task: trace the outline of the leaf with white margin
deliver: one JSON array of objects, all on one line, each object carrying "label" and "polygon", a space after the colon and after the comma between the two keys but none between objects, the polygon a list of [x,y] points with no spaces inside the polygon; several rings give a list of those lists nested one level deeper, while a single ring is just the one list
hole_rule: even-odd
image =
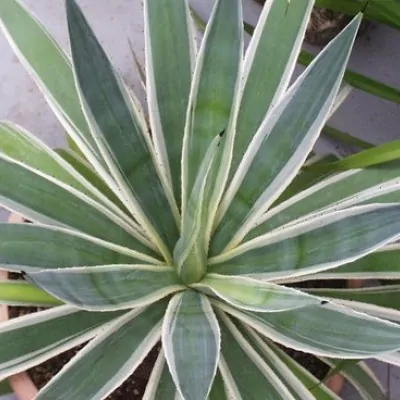
[{"label": "leaf with white margin", "polygon": [[220,351],[220,334],[218,322],[209,301],[206,296],[191,290],[175,294],[170,301],[163,323],[162,342],[171,375],[182,397],[187,400],[193,400],[206,399],[210,391],[216,374]]},{"label": "leaf with white margin", "polygon": [[67,303],[79,308],[92,311],[110,311],[147,306],[173,293],[185,289],[180,283],[175,271],[172,267],[144,265],[102,265],[93,267],[81,267],[57,269],[27,273],[27,279],[57,298]]},{"label": "leaf with white margin", "polygon": [[207,274],[205,278],[198,283],[192,285],[194,288],[217,297],[235,307],[246,310],[261,312],[276,312],[295,309],[313,304],[317,304],[322,301],[316,297],[307,295],[301,291],[267,282],[239,276],[230,276],[214,274]]}]

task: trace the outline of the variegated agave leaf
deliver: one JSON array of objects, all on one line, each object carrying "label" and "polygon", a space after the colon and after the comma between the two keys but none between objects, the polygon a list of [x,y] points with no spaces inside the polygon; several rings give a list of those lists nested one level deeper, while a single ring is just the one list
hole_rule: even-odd
[{"label": "variegated agave leaf", "polygon": [[55,42],[44,27],[18,0],[0,1],[0,20],[3,33],[38,86],[74,145],[70,150],[53,151],[27,131],[11,122],[0,123],[0,205],[31,220],[33,224],[0,224],[0,269],[24,273],[25,281],[0,282],[0,303],[24,306],[46,306],[50,309],[0,324],[0,381],[38,364],[74,346],[90,341],[38,394],[36,399],[104,399],[132,374],[159,340],[162,344],[143,399],[219,400],[224,399],[339,399],[336,395],[288,356],[275,343],[314,354],[335,369],[343,366],[345,375],[365,399],[377,399],[384,391],[361,360],[372,357],[398,365],[400,345],[399,285],[355,290],[339,289],[301,289],[287,282],[324,279],[400,278],[399,247],[393,243],[400,234],[399,164],[326,176],[301,170],[303,165],[321,161],[309,156],[326,120],[346,96],[346,86],[339,89],[360,21],[361,13],[315,59],[294,83],[289,85],[312,7],[313,0],[267,0],[251,41],[244,55],[242,5],[241,0],[216,0],[199,50],[187,0],[144,0],[146,56],[145,75],[148,116],[111,63],[75,0],[66,0],[72,60]]}]

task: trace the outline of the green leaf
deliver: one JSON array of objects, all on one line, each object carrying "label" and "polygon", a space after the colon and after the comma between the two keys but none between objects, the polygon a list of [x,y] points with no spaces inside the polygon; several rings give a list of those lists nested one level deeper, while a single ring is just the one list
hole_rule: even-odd
[{"label": "green leaf", "polygon": [[374,146],[373,144],[352,136],[349,134],[327,125],[325,125],[321,132],[321,137],[326,136],[335,140],[336,141],[346,145],[355,146],[363,150],[373,148]]},{"label": "green leaf", "polygon": [[92,193],[82,180],[78,182],[79,175],[75,173],[73,169],[69,168],[67,163],[63,162],[61,158],[41,141],[29,132],[18,126],[7,122],[0,122],[0,134],[1,138],[0,147],[0,152],[5,155],[17,161],[20,161],[29,166],[61,181],[90,196]]},{"label": "green leaf", "polygon": [[0,325],[0,380],[16,373],[22,372],[51,358],[67,350],[83,343],[95,336],[104,324],[122,315],[122,312],[102,313],[80,311],[68,306],[62,306],[17,318]]},{"label": "green leaf", "polygon": [[369,287],[357,289],[308,289],[307,292],[316,295],[316,296],[327,297],[331,299],[339,299],[372,304],[381,307],[398,310],[400,311],[400,285],[389,285],[387,286]]},{"label": "green leaf", "polygon": [[339,367],[341,372],[341,373],[351,385],[355,388],[362,398],[364,400],[385,400],[385,390],[372,370],[367,365],[365,362],[355,362],[355,360],[344,360],[351,362],[345,364],[343,368],[340,367],[342,360],[329,359],[323,358],[322,360],[333,368]]},{"label": "green leaf", "polygon": [[[340,398],[323,384],[317,378],[301,365],[288,355],[280,348],[272,342],[268,340],[268,347],[275,355],[279,360],[286,364],[287,368],[289,368],[292,373],[296,375],[301,382],[308,388],[311,394],[315,396],[315,399],[320,400],[343,400]],[[252,335],[260,340],[267,341],[264,339],[255,332],[252,332]]]},{"label": "green leaf", "polygon": [[391,161],[400,159],[400,140],[396,140],[368,149],[347,157],[341,160],[328,164],[323,164],[316,166],[310,166],[309,169],[312,170],[317,169],[332,172],[346,170],[356,168],[366,168],[368,167],[386,163]]},{"label": "green leaf", "polygon": [[239,243],[263,213],[273,204],[295,176],[313,147],[326,120],[338,92],[345,68],[361,18],[360,14],[351,24],[326,47],[286,93],[264,121],[248,148],[220,206],[219,215],[220,224],[215,233],[211,245],[211,252],[214,256],[227,248],[232,248]]},{"label": "green leaf", "polygon": [[233,106],[233,101],[239,80],[239,76],[243,49],[242,8],[240,0],[217,0],[205,32],[200,51],[198,55],[192,85],[188,108],[183,145],[182,164],[182,214],[185,215],[189,195],[192,191],[198,171],[213,138],[217,135],[227,134],[228,126]]},{"label": "green leaf", "polygon": [[64,304],[62,302],[35,286],[23,281],[17,280],[7,280],[5,281],[0,281],[0,303],[15,306],[36,306],[41,307]]},{"label": "green leaf", "polygon": [[318,298],[306,295],[300,291],[266,282],[249,278],[237,276],[229,276],[213,274],[208,274],[202,281],[197,284],[191,285],[195,288],[217,297],[226,302],[238,308],[251,311],[266,312],[275,312],[303,307],[312,304],[317,304],[321,302]]},{"label": "green leaf", "polygon": [[280,399],[285,400],[295,400],[295,399],[280,379],[274,373],[251,345],[243,336],[226,315],[219,313],[219,317],[221,332],[221,348],[222,352],[220,366],[223,377],[230,374],[233,385],[238,392],[231,395],[235,399],[251,400],[266,399],[276,400]]},{"label": "green leaf", "polygon": [[[323,179],[327,174],[324,172],[316,171],[312,171],[301,169],[296,176],[285,190],[281,195],[275,202],[272,207],[273,210],[277,205],[291,198],[300,192],[310,187],[315,184],[319,181]],[[332,162],[338,159],[333,155],[324,155],[320,160],[321,163],[326,162]],[[255,231],[253,230],[248,234],[251,235]],[[307,161],[305,165],[308,165]],[[263,219],[264,216],[260,218]]]},{"label": "green leaf", "polygon": [[214,301],[211,302],[228,314],[240,320],[257,331],[262,335],[289,348],[322,356],[344,359],[363,359],[394,351],[400,349],[400,325],[376,318],[363,313],[359,313],[333,303],[322,301],[320,305],[312,305],[294,310],[272,313],[259,313],[240,311],[222,303]]},{"label": "green leaf", "polygon": [[[307,24],[312,8],[312,2],[305,0],[300,0],[289,2],[275,0],[269,2],[263,9],[257,27],[246,54],[243,78],[243,92],[241,98],[241,104],[237,118],[234,152],[231,167],[231,176],[236,170],[249,144],[263,121],[268,110],[279,101],[289,84],[301,46]],[[277,38],[279,38],[279,46],[277,46]]]},{"label": "green leaf", "polygon": [[223,379],[221,374],[220,371],[217,371],[210,393],[207,400],[231,400],[227,391],[226,386]]},{"label": "green leaf", "polygon": [[91,29],[81,11],[74,0],[67,0],[67,15],[72,55],[75,73],[82,99],[82,104],[90,122],[92,133],[110,171],[118,185],[120,194],[125,204],[138,221],[154,240],[166,259],[170,258],[166,244],[170,250],[176,244],[178,233],[173,213],[168,206],[170,199],[164,192],[162,184],[158,176],[155,163],[153,159],[154,153],[148,132],[144,131],[143,118],[134,106],[135,102],[131,101],[130,96]]},{"label": "green leaf", "polygon": [[[400,105],[400,90],[394,87],[390,86],[378,81],[355,72],[351,70],[347,69],[344,75],[344,81],[351,85],[351,86],[355,88],[363,91],[370,94],[380,97],[386,100],[394,102]],[[306,66],[310,64],[316,56],[306,51],[302,51],[299,56],[298,61],[301,64]]]},{"label": "green leaf", "polygon": [[[350,70],[351,69],[346,69],[344,76],[344,81],[351,85],[353,87],[364,91],[368,93],[396,103],[400,104],[400,90],[394,87],[385,84],[381,82]],[[313,61],[315,57],[312,53],[302,50],[299,55],[297,62],[305,66],[307,66]],[[244,22],[244,28],[247,33],[253,36],[255,28],[250,24]],[[353,13],[356,14],[360,11],[360,8]],[[265,1],[263,0],[254,0],[257,1]]]},{"label": "green leaf", "polygon": [[[81,174],[67,162],[56,153],[39,140],[31,133],[11,123],[3,123],[0,123],[0,134],[1,138],[0,147],[0,152],[13,159],[21,162],[74,188],[86,195],[100,202],[115,213],[126,216],[106,197],[93,185],[91,181],[86,179],[86,176]],[[100,177],[93,172],[97,179],[97,181],[101,181],[103,187],[107,187]]]},{"label": "green leaf", "polygon": [[[390,164],[363,169],[353,170],[330,176],[325,179],[321,179],[314,185],[301,192],[296,193],[292,190],[293,196],[267,212],[259,219],[258,224],[247,236],[247,240],[251,239],[277,228],[285,224],[297,222],[309,218],[313,214],[323,211],[344,209],[358,204],[395,202],[400,201],[400,183],[398,179],[400,172],[400,164],[395,162]],[[313,169],[307,169],[302,173],[306,176],[324,176],[324,172]],[[296,185],[294,189],[300,188]]]},{"label": "green leaf", "polygon": [[167,399],[182,400],[182,397],[178,394],[177,389],[168,368],[162,347],[161,349],[147,384],[145,392],[143,396],[143,400],[163,400]]},{"label": "green leaf", "polygon": [[396,205],[375,205],[361,206],[313,217],[301,223],[291,225],[285,229],[280,229],[255,239],[244,244],[232,251],[210,260],[210,272],[231,275],[245,275],[272,279],[305,275],[331,269],[363,257],[398,237],[400,230],[400,207]]},{"label": "green leaf", "polygon": [[384,247],[377,251],[355,261],[341,266],[335,269],[313,275],[313,279],[400,279],[400,246],[397,244],[393,244]]},{"label": "green leaf", "polygon": [[140,242],[143,239],[122,220],[118,219],[114,223],[115,219],[108,209],[79,192],[48,175],[42,173],[25,165],[0,154],[0,203],[7,207],[20,213],[29,219],[37,222],[71,228],[123,246],[129,247],[148,254],[154,254],[149,248]]},{"label": "green leaf", "polygon": [[286,363],[284,358],[276,354],[271,346],[266,343],[258,334],[251,329],[245,327],[240,324],[236,324],[236,327],[244,337],[258,353],[268,365],[271,369],[286,386],[290,391],[296,400],[313,400],[332,399],[327,388],[322,385],[318,391],[318,395],[314,396],[316,393],[311,390],[313,386],[318,384],[318,380],[314,377],[314,382],[310,381],[304,380],[302,374],[296,374],[296,370]]},{"label": "green leaf", "polygon": [[220,335],[218,323],[207,297],[191,290],[175,295],[170,302],[164,319],[162,337],[163,346],[170,371],[176,386],[184,399],[189,400],[199,400],[206,399],[211,389],[216,373],[220,349]]},{"label": "green leaf", "polygon": [[67,303],[82,309],[93,311],[108,311],[147,306],[175,292],[183,289],[173,268],[160,266],[136,265],[103,265],[94,267],[68,268],[27,273],[28,279],[57,298]]},{"label": "green leaf", "polygon": [[212,142],[199,169],[188,203],[186,212],[182,220],[182,227],[181,236],[175,247],[173,255],[177,271],[184,282],[188,284],[199,281],[203,277],[206,272],[206,249],[204,228],[208,217],[206,203],[207,192],[211,184],[210,173],[214,164],[220,142],[220,138],[218,135]]},{"label": "green leaf", "polygon": [[140,365],[147,354],[155,345],[160,337],[162,317],[165,311],[165,303],[159,303],[146,309],[134,310],[116,320],[75,356],[67,366],[40,391],[36,398],[38,400],[52,400],[62,398],[66,400],[87,399],[87,400],[104,399],[124,382],[136,369]]},{"label": "green leaf", "polygon": [[[161,349],[151,374],[142,400],[164,400],[166,399],[183,400],[180,394],[178,393],[167,365],[163,349]],[[206,400],[230,400],[227,396],[223,379],[219,371],[217,371],[210,393]]]},{"label": "green leaf", "polygon": [[146,0],[144,4],[145,20],[147,79],[147,91],[152,135],[157,152],[160,156],[161,161],[168,173],[169,182],[173,187],[174,196],[179,206],[181,199],[181,184],[180,180],[182,145],[186,114],[188,103],[194,59],[194,39],[192,35],[192,23],[189,17],[188,4],[187,0]]},{"label": "green leaf", "polygon": [[0,4],[0,26],[11,45],[15,53],[36,82],[46,99],[52,106],[56,115],[66,130],[74,139],[79,138],[89,151],[98,156],[97,147],[91,136],[81,108],[79,98],[75,86],[73,74],[68,57],[34,16],[22,6],[20,2],[15,0],[9,0]]},{"label": "green leaf", "polygon": [[46,269],[64,268],[80,266],[91,266],[109,264],[132,264],[140,262],[158,262],[150,258],[145,261],[137,252],[133,252],[128,249],[118,247],[103,241],[91,238],[73,231],[53,227],[39,226],[35,224],[10,224],[2,223],[0,227],[0,268],[11,271],[21,271],[28,272]]},{"label": "green leaf", "polygon": [[118,206],[123,212],[124,210],[125,218],[129,218],[129,213],[126,209],[122,202],[120,198],[118,198],[112,190],[104,181],[95,171],[92,167],[86,160],[82,158],[75,152],[69,149],[55,149],[56,153],[61,157],[69,164],[83,177],[89,182],[98,190],[108,198],[113,204]]}]

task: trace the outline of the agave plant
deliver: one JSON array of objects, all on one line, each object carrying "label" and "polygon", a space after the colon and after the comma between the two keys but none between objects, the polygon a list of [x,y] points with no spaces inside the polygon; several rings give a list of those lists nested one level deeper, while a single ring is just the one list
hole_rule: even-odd
[{"label": "agave plant", "polygon": [[[0,298],[3,303],[25,305],[50,305],[55,307],[0,324],[0,380],[24,370],[75,346],[90,341],[39,393],[37,399],[104,399],[136,370],[150,350],[161,340],[162,345],[143,398],[148,399],[337,399],[337,396],[282,351],[282,346],[314,354],[333,367],[343,360],[361,360],[371,357],[398,364],[400,344],[399,306],[377,287],[358,291],[296,288],[290,282],[323,279],[400,277],[397,246],[389,244],[400,235],[399,164],[377,169],[353,170],[318,180],[299,173],[333,108],[362,15],[357,15],[344,31],[329,44],[290,87],[290,81],[313,4],[312,0],[268,1],[244,58],[241,0],[217,0],[200,47],[197,51],[187,0],[144,0],[148,119],[137,98],[118,75],[74,0],[66,0],[72,62],[36,19],[17,0],[0,1],[1,26],[9,42],[42,91],[48,103],[79,151],[53,151],[24,129],[6,121],[0,125],[0,203],[30,220],[32,224],[0,224],[0,268],[23,273],[26,282],[1,282]],[[378,399],[383,390],[363,364],[353,363],[346,373],[366,398]],[[385,287],[390,295],[399,295],[398,285]]]}]

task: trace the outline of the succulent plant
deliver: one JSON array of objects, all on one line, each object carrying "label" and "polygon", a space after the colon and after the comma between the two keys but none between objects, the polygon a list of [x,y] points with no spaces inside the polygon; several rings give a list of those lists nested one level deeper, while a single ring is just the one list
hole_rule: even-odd
[{"label": "succulent plant", "polygon": [[307,173],[306,166],[317,161],[308,157],[326,120],[340,102],[339,89],[362,15],[358,14],[291,85],[291,78],[314,1],[270,0],[266,5],[244,57],[241,0],[217,0],[200,47],[197,51],[188,4],[185,0],[144,0],[147,111],[115,70],[75,1],[66,1],[72,61],[31,14],[17,0],[0,1],[1,27],[14,50],[33,77],[57,118],[79,151],[65,150],[53,151],[32,134],[8,121],[0,124],[0,204],[34,222],[30,224],[0,224],[0,268],[23,273],[26,282],[1,282],[0,300],[7,304],[52,306],[48,309],[0,324],[0,380],[38,364],[66,350],[91,340],[38,394],[37,399],[104,399],[133,373],[160,339],[162,345],[145,393],[144,399],[337,399],[332,392],[282,351],[282,346],[314,354],[333,367],[344,360],[357,360],[345,371],[363,394],[376,399],[383,391],[360,360],[371,357],[399,364],[400,332],[398,304],[388,299],[399,292],[398,285],[358,290],[338,289],[300,289],[294,282],[327,279],[399,278],[398,247],[392,244],[400,234],[399,165],[347,171],[326,176]]}]

